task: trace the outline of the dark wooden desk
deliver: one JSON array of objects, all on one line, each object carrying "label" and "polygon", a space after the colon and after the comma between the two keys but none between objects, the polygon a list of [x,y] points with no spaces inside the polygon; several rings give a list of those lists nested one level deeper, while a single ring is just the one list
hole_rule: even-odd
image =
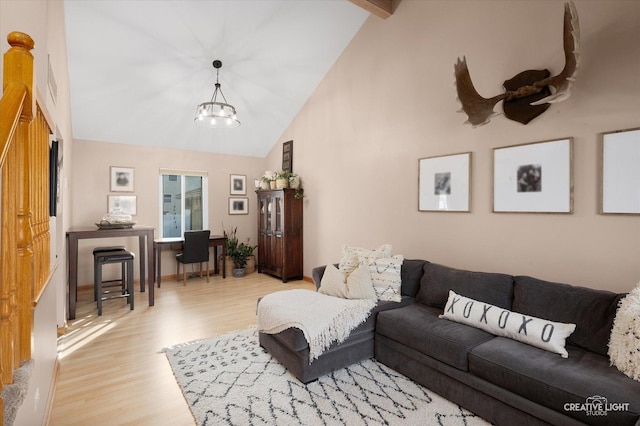
[{"label": "dark wooden desk", "polygon": [[[179,237],[175,238],[166,238],[153,240],[153,250],[156,267],[154,269],[155,272],[156,270],[157,286],[159,289],[161,285],[161,253],[163,249],[182,250],[184,239]],[[210,247],[214,246],[214,274],[219,274],[217,258],[218,258],[218,248],[222,246],[222,254],[224,258],[226,255],[226,239],[224,236],[216,235],[210,235],[209,244]],[[223,278],[226,278],[225,268],[223,267],[222,274]]]},{"label": "dark wooden desk", "polygon": [[[76,313],[77,291],[78,247],[78,240],[85,239],[123,237],[139,236],[140,285],[140,291],[145,292],[145,270],[148,270],[149,284],[155,281],[152,255],[155,228],[144,226],[134,226],[133,228],[123,229],[99,229],[95,227],[73,228],[66,232],[67,246],[68,274],[68,319],[75,319]],[[149,306],[154,306],[154,289],[153,285],[149,285]],[[145,269],[145,260],[147,260],[147,264]]]}]

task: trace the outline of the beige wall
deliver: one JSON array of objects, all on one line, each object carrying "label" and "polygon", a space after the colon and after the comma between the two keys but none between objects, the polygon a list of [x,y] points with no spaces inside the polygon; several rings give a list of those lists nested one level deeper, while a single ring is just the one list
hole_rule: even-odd
[{"label": "beige wall", "polygon": [[[500,116],[477,130],[462,124],[467,116],[458,113],[452,66],[458,57],[466,56],[476,89],[487,98],[501,92],[501,83],[524,70],[546,68],[557,74],[563,66],[562,35],[563,2],[559,1],[401,1],[394,15],[385,21],[371,16],[268,156],[267,169],[279,167],[282,141],[294,140],[294,171],[301,175],[305,192],[305,276],[315,266],[339,260],[341,243],[370,247],[391,242],[394,252],[409,258],[422,258],[460,268],[531,275],[545,279],[626,292],[640,281],[640,217],[598,216],[598,143],[600,132],[640,127],[640,3],[631,1],[575,1],[581,24],[582,67],[570,99],[554,106],[526,126]],[[574,137],[574,213],[570,214],[492,214],[492,148],[560,138]],[[473,151],[471,213],[443,213],[417,212],[418,158]]]},{"label": "beige wall", "polygon": [[[156,228],[156,237],[159,237],[159,168],[165,168],[204,171],[208,172],[209,194],[209,228],[213,234],[220,234],[237,226],[239,238],[243,240],[250,237],[252,245],[257,243],[256,197],[254,191],[253,179],[263,173],[264,159],[251,157],[225,155],[173,149],[167,149],[111,143],[76,140],[74,144],[74,163],[71,187],[73,216],[71,227],[93,227],[107,212],[107,195],[135,195],[137,199],[137,214],[133,219],[140,225],[148,225]],[[134,237],[123,241],[115,239],[95,240],[81,240],[79,246],[78,285],[93,283],[93,260],[91,252],[95,246],[122,243],[137,253],[139,245]],[[230,185],[230,174],[247,175],[247,196],[249,200],[249,215],[228,215],[228,204]],[[110,166],[134,167],[134,193],[113,193],[109,191]],[[175,274],[175,253],[166,250],[163,254],[163,275]],[[136,268],[136,277],[140,273]]]}]

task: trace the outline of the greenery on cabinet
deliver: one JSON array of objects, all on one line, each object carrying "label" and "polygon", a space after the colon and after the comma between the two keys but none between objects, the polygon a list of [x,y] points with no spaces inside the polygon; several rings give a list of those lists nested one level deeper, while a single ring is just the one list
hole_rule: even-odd
[{"label": "greenery on cabinet", "polygon": [[260,189],[276,189],[289,188],[300,189],[300,177],[295,173],[282,171],[276,172],[266,171],[264,175],[260,179]]}]

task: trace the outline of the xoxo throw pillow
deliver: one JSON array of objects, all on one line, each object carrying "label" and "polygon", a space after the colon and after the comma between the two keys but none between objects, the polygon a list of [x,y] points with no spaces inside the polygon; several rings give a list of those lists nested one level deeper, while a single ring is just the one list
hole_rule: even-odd
[{"label": "xoxo throw pillow", "polygon": [[439,317],[444,318],[478,328],[493,334],[509,338],[552,352],[560,354],[564,358],[568,358],[568,353],[565,348],[566,339],[575,329],[576,325],[556,322],[514,312],[489,304],[459,295],[450,290],[448,299],[444,309],[444,314]]}]

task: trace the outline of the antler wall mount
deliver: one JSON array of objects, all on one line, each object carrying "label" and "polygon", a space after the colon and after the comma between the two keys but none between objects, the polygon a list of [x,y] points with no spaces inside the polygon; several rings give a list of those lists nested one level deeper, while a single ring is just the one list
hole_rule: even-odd
[{"label": "antler wall mount", "polygon": [[570,90],[576,76],[580,59],[579,44],[580,33],[578,17],[573,1],[564,4],[564,15],[563,42],[565,58],[565,64],[563,70],[555,76],[550,76],[549,70],[528,70],[520,73],[503,83],[506,92],[490,98],[485,98],[479,95],[472,83],[465,57],[458,59],[454,66],[455,82],[458,98],[463,108],[457,112],[465,112],[469,118],[464,124],[471,124],[474,128],[486,124],[499,113],[494,112],[494,107],[498,102],[503,101],[503,111],[506,118],[526,124],[547,110],[551,104],[566,100],[570,95]]}]

